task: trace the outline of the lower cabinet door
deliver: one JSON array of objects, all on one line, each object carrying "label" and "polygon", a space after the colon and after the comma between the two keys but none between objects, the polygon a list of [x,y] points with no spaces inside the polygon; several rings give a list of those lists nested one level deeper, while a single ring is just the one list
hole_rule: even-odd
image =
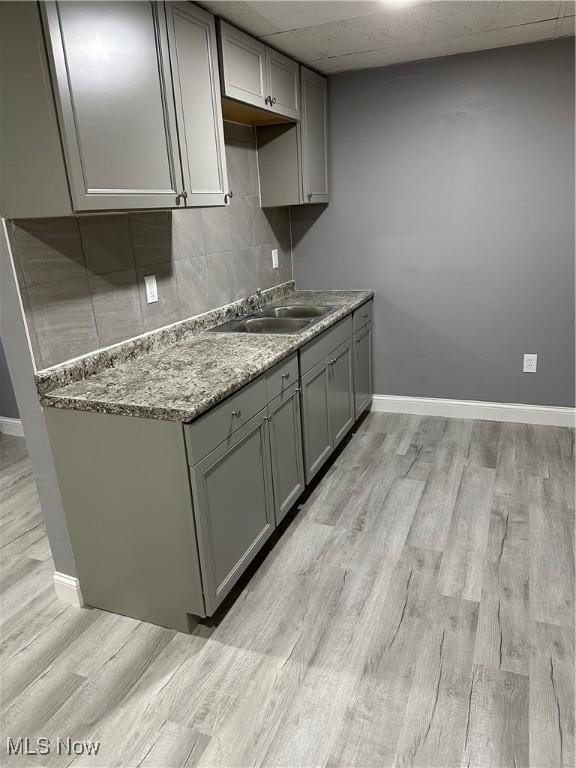
[{"label": "lower cabinet door", "polygon": [[277,397],[268,405],[273,484],[276,525],[282,520],[301,494],[305,486],[302,446],[300,400],[300,388],[292,387]]},{"label": "lower cabinet door", "polygon": [[275,526],[267,414],[264,409],[191,469],[194,511],[197,528],[199,550],[207,615],[211,615],[230,591],[240,576],[271,534]]},{"label": "lower cabinet door", "polygon": [[352,340],[351,338],[331,353],[330,359],[330,384],[332,419],[334,446],[337,446],[346,435],[354,423],[354,413]]},{"label": "lower cabinet door", "polygon": [[324,360],[307,372],[302,379],[302,416],[304,455],[306,482],[310,481],[322,466],[333,451],[332,427],[331,422],[330,371],[329,362]]},{"label": "lower cabinet door", "polygon": [[354,335],[354,401],[355,419],[359,418],[363,411],[370,407],[372,400],[372,336],[371,325],[368,325]]}]

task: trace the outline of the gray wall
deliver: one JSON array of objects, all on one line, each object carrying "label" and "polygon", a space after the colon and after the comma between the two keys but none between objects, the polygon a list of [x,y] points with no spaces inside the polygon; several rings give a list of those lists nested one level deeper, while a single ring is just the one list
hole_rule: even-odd
[{"label": "gray wall", "polygon": [[2,343],[0,338],[0,417],[19,418],[19,414],[11,379]]},{"label": "gray wall", "polygon": [[[258,287],[265,289],[292,279],[292,268],[288,208],[260,209],[255,136],[253,128],[226,122],[225,135],[229,185],[234,194],[229,207],[39,219],[8,222],[9,233],[37,368],[41,369],[198,314],[254,293]],[[159,303],[146,304],[144,288],[144,275],[157,275]],[[279,249],[279,268],[271,269],[271,248]]]},{"label": "gray wall", "polygon": [[[375,288],[375,392],[382,394],[572,406],[574,397],[574,39],[554,41],[339,75],[330,79],[331,203],[327,208],[293,209],[292,224],[295,277],[299,288]],[[537,374],[522,374],[522,357],[524,353],[539,353]]]}]

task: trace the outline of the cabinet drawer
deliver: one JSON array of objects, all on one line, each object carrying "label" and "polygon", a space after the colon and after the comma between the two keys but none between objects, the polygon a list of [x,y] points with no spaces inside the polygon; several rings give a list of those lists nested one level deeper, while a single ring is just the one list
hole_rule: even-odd
[{"label": "cabinet drawer", "polygon": [[185,433],[188,458],[188,464],[194,465],[265,407],[267,403],[265,377],[261,376],[231,396],[195,421],[185,426]]},{"label": "cabinet drawer", "polygon": [[266,381],[266,385],[267,401],[269,402],[274,398],[294,385],[298,383],[298,364],[297,353],[295,353],[283,360],[275,366],[265,375]]},{"label": "cabinet drawer", "polygon": [[352,316],[348,315],[336,325],[322,334],[311,342],[302,347],[300,354],[300,373],[303,375],[330,354],[335,349],[352,336]]},{"label": "cabinet drawer", "polygon": [[353,312],[353,331],[356,332],[372,321],[372,313],[373,301],[369,300]]}]

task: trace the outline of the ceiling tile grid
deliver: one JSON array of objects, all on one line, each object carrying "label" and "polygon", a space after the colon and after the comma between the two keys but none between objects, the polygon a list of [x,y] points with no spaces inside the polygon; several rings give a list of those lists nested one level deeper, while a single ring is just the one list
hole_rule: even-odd
[{"label": "ceiling tile grid", "polygon": [[210,11],[262,39],[270,45],[326,74],[336,73],[349,70],[384,66],[403,62],[526,43],[574,35],[574,19],[576,2],[558,2],[550,0],[417,0],[412,2],[399,0],[287,0],[212,0],[201,4]]}]

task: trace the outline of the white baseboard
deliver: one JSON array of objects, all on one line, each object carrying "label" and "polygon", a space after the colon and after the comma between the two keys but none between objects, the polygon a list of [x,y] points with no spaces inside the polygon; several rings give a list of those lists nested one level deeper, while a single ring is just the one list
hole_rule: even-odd
[{"label": "white baseboard", "polygon": [[78,579],[56,571],[53,578],[56,595],[58,599],[76,607],[83,607],[84,603]]},{"label": "white baseboard", "polygon": [[5,417],[0,416],[0,433],[13,436],[24,437],[24,433],[22,423],[20,419],[11,418]]},{"label": "white baseboard", "polygon": [[575,428],[576,424],[576,408],[560,407],[520,404],[496,403],[480,401],[473,401],[381,395],[373,395],[372,410],[376,412],[402,413],[415,415],[448,417],[558,426]]}]

